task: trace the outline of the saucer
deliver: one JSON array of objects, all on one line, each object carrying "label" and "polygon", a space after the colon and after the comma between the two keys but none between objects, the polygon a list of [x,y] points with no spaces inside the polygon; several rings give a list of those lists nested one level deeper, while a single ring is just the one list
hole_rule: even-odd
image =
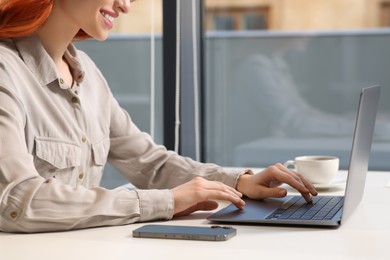
[{"label": "saucer", "polygon": [[345,181],[334,181],[336,182],[332,182],[327,184],[313,184],[314,187],[318,190],[325,190],[339,188],[343,187],[346,183]]}]

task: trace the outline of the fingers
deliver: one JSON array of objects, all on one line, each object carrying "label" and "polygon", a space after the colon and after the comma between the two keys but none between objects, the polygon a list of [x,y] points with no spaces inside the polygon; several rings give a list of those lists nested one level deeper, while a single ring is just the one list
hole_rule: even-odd
[{"label": "fingers", "polygon": [[295,173],[301,178],[301,180],[305,186],[306,187],[308,188],[311,194],[315,196],[319,194],[318,193],[313,184],[311,183],[305,178],[300,174],[299,173]]},{"label": "fingers", "polygon": [[293,177],[296,181],[304,185],[309,191],[312,195],[317,195],[318,193],[313,185],[304,177],[300,173],[293,171],[290,170],[282,164],[279,163],[275,165],[277,167],[287,174],[288,174]]},{"label": "fingers", "polygon": [[264,188],[266,189],[262,189],[261,193],[261,197],[268,198],[266,197],[271,197],[282,198],[286,196],[287,194],[287,190],[282,188]]},{"label": "fingers", "polygon": [[206,200],[214,199],[221,200],[226,200],[231,202],[237,206],[239,208],[243,208],[245,204],[245,202],[241,199],[242,195],[242,194],[233,188],[226,185],[220,182],[211,181],[207,181],[203,179],[201,180],[205,183],[202,184],[203,189],[202,192],[205,197],[203,198]]},{"label": "fingers", "polygon": [[275,166],[281,171],[279,175],[279,181],[280,181],[289,185],[299,191],[305,200],[310,203],[312,202],[312,198],[311,195],[317,196],[316,195],[318,194],[316,190],[313,185],[309,182],[300,174],[292,171],[288,169],[283,165],[279,163],[278,162]]},{"label": "fingers", "polygon": [[178,214],[182,212],[189,213],[200,209],[196,207],[203,207],[207,206],[210,207],[210,203],[205,201],[216,200],[224,200],[229,201],[236,205],[238,208],[242,208],[245,206],[245,202],[241,198],[242,194],[233,188],[226,185],[220,182],[212,181],[208,181],[200,177],[196,177],[191,181],[179,186],[172,189],[175,204],[174,209],[174,215]]},{"label": "fingers", "polygon": [[198,203],[195,205],[183,211],[176,214],[175,213],[176,218],[178,216],[185,216],[197,211],[201,210],[204,211],[208,211],[216,209],[218,207],[218,203],[215,201],[211,201],[211,200],[209,201],[205,201]]}]

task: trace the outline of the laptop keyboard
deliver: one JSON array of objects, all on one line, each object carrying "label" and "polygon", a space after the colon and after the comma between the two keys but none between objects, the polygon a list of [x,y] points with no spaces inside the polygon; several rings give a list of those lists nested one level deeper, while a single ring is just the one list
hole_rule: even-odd
[{"label": "laptop keyboard", "polygon": [[289,200],[285,202],[282,206],[274,211],[265,218],[268,219],[278,219],[301,220],[328,220],[332,219],[335,214],[340,210],[343,204],[344,197],[340,196],[333,196],[313,197],[313,203],[311,204],[307,203],[302,197],[298,196],[294,196]]}]

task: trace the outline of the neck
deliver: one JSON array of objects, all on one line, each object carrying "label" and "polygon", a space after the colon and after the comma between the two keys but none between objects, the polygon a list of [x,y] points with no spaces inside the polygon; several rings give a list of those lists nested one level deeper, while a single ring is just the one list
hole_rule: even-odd
[{"label": "neck", "polygon": [[66,22],[67,21],[66,17],[63,17],[62,12],[58,12],[55,4],[51,13],[48,18],[45,22],[36,32],[37,35],[46,51],[51,57],[57,66],[63,62],[63,56],[67,48],[80,28],[77,27],[70,23]]}]

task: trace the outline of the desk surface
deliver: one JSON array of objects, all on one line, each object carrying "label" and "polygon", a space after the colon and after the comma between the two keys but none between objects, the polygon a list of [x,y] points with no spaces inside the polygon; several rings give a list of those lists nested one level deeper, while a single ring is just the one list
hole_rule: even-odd
[{"label": "desk surface", "polygon": [[[390,188],[384,188],[390,179],[390,174],[386,172],[369,172],[367,176],[366,191],[362,202],[351,217],[344,225],[337,229],[306,228],[288,227],[235,225],[238,235],[225,242],[217,242],[132,238],[132,231],[144,223],[113,227],[96,228],[76,231],[35,234],[16,234],[0,233],[0,258],[17,260],[24,259],[54,259],[59,260],[68,259],[114,259],[223,259],[275,259],[312,259],[315,255],[315,259],[390,259]],[[186,217],[178,218],[168,222],[159,222],[163,224],[206,226],[211,224],[204,219],[211,213],[199,212]]]}]

